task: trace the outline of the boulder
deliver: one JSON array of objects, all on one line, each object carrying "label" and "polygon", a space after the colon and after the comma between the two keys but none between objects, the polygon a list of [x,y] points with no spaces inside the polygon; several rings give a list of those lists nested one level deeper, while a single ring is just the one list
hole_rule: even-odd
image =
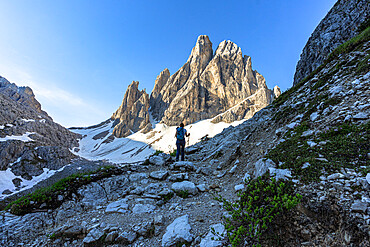
[{"label": "boulder", "polygon": [[210,230],[208,234],[201,240],[199,247],[219,247],[224,246],[225,242],[225,238],[226,232],[224,225],[220,223],[216,224],[214,224],[210,226]]},{"label": "boulder", "polygon": [[103,231],[98,228],[95,228],[91,230],[83,240],[83,243],[86,244],[92,244],[98,241],[104,235],[104,231]]},{"label": "boulder", "polygon": [[179,217],[172,222],[168,227],[167,225],[166,231],[162,238],[162,247],[168,247],[173,246],[179,243],[183,243],[186,242],[190,243],[193,239],[193,235],[190,233],[191,229],[191,227],[189,223],[189,217],[188,215],[184,215],[180,217]]},{"label": "boulder", "polygon": [[161,180],[165,179],[168,175],[169,174],[168,171],[155,171],[151,173],[150,173],[149,177],[153,178],[154,179]]},{"label": "boulder", "polygon": [[151,156],[149,159],[149,163],[153,164],[154,165],[162,166],[165,165],[165,161],[166,162],[164,158],[162,156],[156,155],[155,156]]},{"label": "boulder", "polygon": [[172,184],[171,188],[176,192],[186,191],[190,194],[194,195],[198,193],[198,190],[194,183],[193,183],[189,181],[183,181],[181,182],[177,182]]},{"label": "boulder", "polygon": [[132,231],[125,231],[119,235],[116,239],[116,242],[118,242],[126,244],[130,244],[134,242],[137,237],[137,236],[136,232]]},{"label": "boulder", "polygon": [[178,161],[173,164],[173,169],[177,170],[186,171],[195,171],[196,169],[193,163],[188,161]]},{"label": "boulder", "polygon": [[269,168],[273,168],[275,165],[275,163],[270,159],[265,160],[266,159],[262,159],[264,158],[260,159],[254,164],[255,168],[254,177],[256,178],[260,176],[262,176],[267,172]]},{"label": "boulder", "polygon": [[114,202],[110,203],[107,207],[105,211],[107,213],[124,213],[128,212],[129,205],[127,204],[127,200],[125,199],[121,199],[121,200]]},{"label": "boulder", "polygon": [[366,213],[368,204],[367,202],[357,201],[356,201],[352,204],[351,209],[353,212],[362,213]]},{"label": "boulder", "polygon": [[113,232],[108,233],[105,239],[105,242],[114,242],[118,235],[118,232],[117,231],[113,231]]},{"label": "boulder", "polygon": [[134,214],[138,214],[151,213],[156,209],[156,206],[149,204],[137,204],[133,207],[132,211]]},{"label": "boulder", "polygon": [[292,178],[291,171],[287,169],[278,169],[270,167],[269,169],[268,167],[270,174],[270,176],[274,177],[277,181],[280,180],[288,180]]}]

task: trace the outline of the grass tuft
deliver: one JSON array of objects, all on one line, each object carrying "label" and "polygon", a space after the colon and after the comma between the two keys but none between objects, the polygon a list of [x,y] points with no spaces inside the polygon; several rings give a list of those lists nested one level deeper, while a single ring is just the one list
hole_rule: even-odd
[{"label": "grass tuft", "polygon": [[10,210],[10,212],[16,215],[23,215],[32,212],[37,209],[43,204],[46,206],[42,209],[53,209],[59,207],[63,201],[58,201],[58,195],[62,195],[64,199],[72,198],[72,194],[76,194],[78,188],[82,186],[106,177],[108,177],[114,174],[119,174],[120,172],[118,168],[114,166],[107,166],[99,168],[95,171],[86,173],[82,173],[74,174],[62,179],[50,186],[45,188],[39,189],[12,202],[7,205],[4,210]]}]

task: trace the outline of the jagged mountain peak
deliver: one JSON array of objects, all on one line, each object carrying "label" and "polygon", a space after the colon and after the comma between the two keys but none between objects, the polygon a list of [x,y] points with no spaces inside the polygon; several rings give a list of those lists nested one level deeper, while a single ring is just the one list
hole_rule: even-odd
[{"label": "jagged mountain peak", "polygon": [[[156,78],[154,88],[150,96],[149,105],[147,103],[147,94],[138,91],[138,82],[133,82],[128,88],[121,106],[111,117],[120,123],[115,126],[114,135],[120,138],[145,127],[145,132],[150,130],[149,116],[146,112],[150,109],[153,118],[162,123],[172,126],[180,123],[189,124],[201,120],[210,119],[237,105],[238,112],[227,117],[218,117],[215,121],[224,121],[229,123],[251,117],[256,112],[266,106],[271,102],[273,91],[267,88],[264,77],[256,71],[252,70],[251,58],[243,55],[240,47],[232,41],[226,40],[221,42],[213,54],[212,43],[207,35],[200,35],[197,40],[186,63],[172,75],[166,67]],[[255,97],[247,103],[240,105],[244,100],[258,92]]]},{"label": "jagged mountain peak", "polygon": [[[41,105],[36,99],[35,95],[33,91],[30,87],[26,86],[18,86],[14,83],[9,82],[6,78],[0,76],[0,92],[7,97],[8,97],[13,100],[16,101],[24,106],[34,110],[39,114],[43,115],[44,117],[49,119],[52,120],[50,116],[44,111],[41,109]],[[9,121],[15,119],[6,119]]]},{"label": "jagged mountain peak", "polygon": [[140,82],[134,80],[128,87],[124,96],[121,106],[117,110],[112,116],[111,119],[116,121],[116,123],[113,132],[114,136],[124,137],[144,128],[151,128],[148,109],[149,109],[149,96],[144,89],[140,91],[138,87]]},{"label": "jagged mountain peak", "polygon": [[191,52],[191,54],[189,57],[188,61],[195,57],[202,56],[209,56],[210,51],[212,56],[213,51],[212,48],[212,43],[207,35],[200,35],[197,39],[196,43]]},{"label": "jagged mountain peak", "polygon": [[186,64],[183,66],[184,70],[189,70],[189,79],[193,79],[197,77],[201,74],[208,64],[213,57],[213,50],[211,41],[210,41],[208,36],[204,35],[202,35],[198,37],[196,44],[192,50]]},{"label": "jagged mountain peak", "polygon": [[[241,48],[232,41],[226,40],[220,43],[213,54],[212,43],[207,35],[202,35],[197,38],[196,43],[187,61],[178,71],[171,75],[168,69],[164,69],[157,77],[155,83],[154,88],[150,96],[150,110],[154,119],[171,126],[179,124],[181,122],[188,124],[201,120],[212,118],[239,104],[244,100],[258,91],[259,96],[247,104],[240,105],[237,115],[230,116],[226,119],[218,117],[219,121],[227,121],[229,123],[233,121],[251,117],[257,111],[270,103],[273,92],[267,88],[264,76],[253,70],[250,56],[243,56]],[[116,114],[115,118],[123,119],[120,117]],[[118,110],[124,112],[123,107]],[[253,104],[258,104],[258,107],[254,107]]]},{"label": "jagged mountain peak", "polygon": [[215,52],[215,56],[219,55],[220,56],[224,56],[229,57],[234,56],[240,54],[241,56],[242,52],[242,51],[240,47],[235,43],[229,40],[225,40],[220,43]]}]

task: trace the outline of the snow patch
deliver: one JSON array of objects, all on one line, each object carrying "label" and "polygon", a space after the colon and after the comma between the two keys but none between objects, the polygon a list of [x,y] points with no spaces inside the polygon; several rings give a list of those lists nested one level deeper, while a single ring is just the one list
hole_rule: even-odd
[{"label": "snow patch", "polygon": [[0,138],[0,142],[2,142],[10,140],[17,140],[25,142],[35,141],[33,140],[29,137],[29,135],[34,134],[36,133],[34,132],[27,132],[21,136],[7,136],[4,138]]},{"label": "snow patch", "polygon": [[[8,190],[14,193],[17,193],[26,189],[28,189],[32,187],[36,184],[50,177],[56,173],[57,172],[61,171],[66,167],[70,165],[70,164],[65,166],[58,170],[51,170],[47,168],[43,168],[43,173],[37,176],[34,176],[31,180],[27,180],[21,177],[22,176],[17,176],[12,172],[10,167],[4,171],[0,171],[0,199],[2,199],[8,196],[9,195],[1,194],[4,190]],[[20,190],[16,190],[16,188],[12,181],[17,178],[21,180],[22,180],[21,185],[21,189]]]},{"label": "snow patch", "polygon": [[[158,123],[150,116],[153,129],[149,132],[144,134],[142,131],[136,132],[125,138],[119,138],[113,137],[113,121],[104,124],[95,128],[84,128],[70,130],[76,133],[80,134],[84,137],[79,141],[79,147],[70,151],[75,154],[90,160],[108,160],[114,163],[127,163],[140,162],[145,160],[156,150],[160,150],[169,153],[176,149],[176,139],[175,135],[177,126],[168,126],[162,123]],[[210,138],[221,132],[226,128],[230,126],[236,126],[244,122],[246,119],[229,124],[224,122],[213,124],[211,119],[207,119],[185,126],[185,128],[190,135],[187,139],[186,146],[192,145],[200,141],[206,135]],[[108,134],[101,138],[93,138],[106,131]]]},{"label": "snow patch", "polygon": [[33,119],[22,119],[22,121],[27,122],[35,122],[35,120]]}]

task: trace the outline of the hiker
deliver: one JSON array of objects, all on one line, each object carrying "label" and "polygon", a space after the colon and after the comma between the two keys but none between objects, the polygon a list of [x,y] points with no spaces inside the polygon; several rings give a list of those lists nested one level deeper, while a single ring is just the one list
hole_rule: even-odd
[{"label": "hiker", "polygon": [[184,130],[184,125],[182,122],[179,127],[176,128],[176,132],[175,136],[177,139],[176,144],[177,148],[176,157],[176,161],[179,161],[179,156],[181,151],[181,161],[184,161],[184,155],[185,141],[185,137],[187,137],[191,134],[189,132],[188,134],[185,128]]}]

